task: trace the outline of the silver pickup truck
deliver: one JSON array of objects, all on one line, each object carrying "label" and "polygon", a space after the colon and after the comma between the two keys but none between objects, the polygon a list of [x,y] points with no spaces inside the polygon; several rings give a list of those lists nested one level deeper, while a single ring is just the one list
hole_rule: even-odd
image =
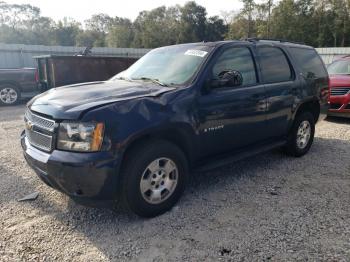
[{"label": "silver pickup truck", "polygon": [[38,85],[38,76],[36,68],[21,68],[19,69],[0,69],[0,105],[13,105],[18,103],[21,99],[30,98],[40,93]]}]

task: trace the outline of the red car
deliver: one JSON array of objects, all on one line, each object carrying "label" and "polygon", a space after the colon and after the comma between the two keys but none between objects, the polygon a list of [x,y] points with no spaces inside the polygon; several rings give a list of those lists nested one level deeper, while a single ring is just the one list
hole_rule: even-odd
[{"label": "red car", "polygon": [[350,56],[345,56],[329,65],[328,70],[330,77],[330,95],[329,99],[330,105],[328,115],[332,116],[349,117],[350,119]]}]

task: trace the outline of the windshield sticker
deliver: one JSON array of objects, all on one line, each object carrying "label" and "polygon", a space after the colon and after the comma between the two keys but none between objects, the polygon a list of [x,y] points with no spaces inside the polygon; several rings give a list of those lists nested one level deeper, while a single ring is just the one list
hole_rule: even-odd
[{"label": "windshield sticker", "polygon": [[200,50],[189,50],[185,52],[185,55],[196,56],[201,57],[205,57],[208,53],[208,52]]}]

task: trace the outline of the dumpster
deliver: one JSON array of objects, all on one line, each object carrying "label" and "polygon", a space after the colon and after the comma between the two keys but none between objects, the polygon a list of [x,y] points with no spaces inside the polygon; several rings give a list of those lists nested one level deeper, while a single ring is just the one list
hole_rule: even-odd
[{"label": "dumpster", "polygon": [[51,88],[67,85],[86,82],[101,81],[107,80],[109,79],[118,73],[125,70],[139,58],[111,57],[85,56],[67,56],[47,55],[43,56],[34,57],[37,61],[38,66],[39,82],[41,91],[45,91]]}]

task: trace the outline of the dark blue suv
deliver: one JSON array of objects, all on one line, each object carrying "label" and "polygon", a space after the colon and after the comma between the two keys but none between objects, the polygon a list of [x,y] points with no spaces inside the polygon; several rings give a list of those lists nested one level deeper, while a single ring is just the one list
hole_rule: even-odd
[{"label": "dark blue suv", "polygon": [[26,127],[21,138],[25,159],[46,184],[68,195],[79,203],[88,204],[102,203],[112,205],[120,201],[129,209],[141,216],[150,217],[158,215],[168,210],[178,201],[193,170],[214,168],[242,158],[281,146],[288,154],[299,157],[307,153],[313,143],[315,124],[327,111],[328,87],[328,74],[322,61],[314,49],[304,45],[278,41],[251,39],[252,40],[185,44],[159,48],[151,51],[128,69],[108,81],[79,84],[52,89],[32,99],[28,104],[25,116]]}]

